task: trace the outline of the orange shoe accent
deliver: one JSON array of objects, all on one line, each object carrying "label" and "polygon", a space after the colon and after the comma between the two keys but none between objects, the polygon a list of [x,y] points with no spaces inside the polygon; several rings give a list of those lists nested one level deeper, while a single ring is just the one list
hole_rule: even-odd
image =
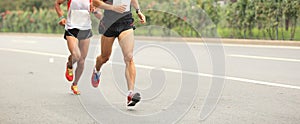
[{"label": "orange shoe accent", "polygon": [[71,89],[75,95],[80,95],[80,91],[78,91],[78,89],[77,85],[73,85],[72,84]]}]

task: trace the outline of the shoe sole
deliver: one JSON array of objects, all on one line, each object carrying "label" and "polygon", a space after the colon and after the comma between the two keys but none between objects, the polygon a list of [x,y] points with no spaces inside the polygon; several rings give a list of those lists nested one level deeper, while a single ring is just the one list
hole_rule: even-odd
[{"label": "shoe sole", "polygon": [[134,107],[141,99],[140,95],[141,94],[137,93],[132,97],[131,101],[127,104],[127,107]]},{"label": "shoe sole", "polygon": [[72,82],[74,80],[72,79],[65,78],[68,80],[66,81]]}]

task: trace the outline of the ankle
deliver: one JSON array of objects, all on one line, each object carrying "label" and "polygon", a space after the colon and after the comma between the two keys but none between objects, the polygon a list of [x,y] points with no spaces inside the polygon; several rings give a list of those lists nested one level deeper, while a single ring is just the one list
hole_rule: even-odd
[{"label": "ankle", "polygon": [[94,69],[97,74],[101,74],[101,73],[100,69],[98,69],[95,67]]},{"label": "ankle", "polygon": [[67,61],[67,66],[70,70],[71,69],[73,68],[72,63],[68,62]]},{"label": "ankle", "polygon": [[132,94],[133,92],[133,90],[128,90],[128,96]]}]

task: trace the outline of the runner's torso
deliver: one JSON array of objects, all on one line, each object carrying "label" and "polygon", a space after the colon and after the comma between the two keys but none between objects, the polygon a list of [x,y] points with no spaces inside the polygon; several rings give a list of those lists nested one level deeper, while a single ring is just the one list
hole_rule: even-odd
[{"label": "runner's torso", "polygon": [[[132,15],[130,10],[123,13],[119,13],[109,10],[105,10],[104,12],[104,16],[102,20],[105,25],[109,27],[111,25],[114,23],[122,23],[122,21],[129,20],[133,19],[132,18]],[[111,0],[102,0],[107,4],[113,5],[113,2],[115,1]]]},{"label": "runner's torso", "polygon": [[71,29],[76,28],[82,30],[86,30],[91,29],[90,9],[91,0],[68,0],[68,12],[67,21],[65,27],[65,29]]}]

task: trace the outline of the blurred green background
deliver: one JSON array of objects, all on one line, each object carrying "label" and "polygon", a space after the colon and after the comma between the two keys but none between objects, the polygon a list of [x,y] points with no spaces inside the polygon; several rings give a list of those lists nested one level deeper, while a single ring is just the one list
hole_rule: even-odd
[{"label": "blurred green background", "polygon": [[[148,20],[146,26],[148,26],[147,30],[142,30],[135,32],[136,35],[159,36],[179,36],[171,33],[175,32],[184,37],[201,37],[201,32],[200,34],[188,23],[198,24],[200,25],[204,23],[200,18],[195,19],[187,18],[197,15],[197,17],[202,17],[199,12],[205,12],[214,24],[214,26],[204,27],[209,32],[204,36],[211,37],[215,37],[215,35],[208,33],[210,32],[217,31],[220,37],[225,38],[259,39],[284,40],[295,40],[300,41],[300,26],[299,22],[300,8],[300,0],[139,0],[142,9]],[[58,18],[54,8],[54,4],[55,0],[18,0],[8,1],[4,0],[0,2],[1,9],[0,7],[0,32],[45,33],[63,33],[63,27],[58,25]],[[96,33],[97,27],[99,20],[92,16],[94,31]],[[160,28],[154,28],[157,24],[166,28],[168,30],[163,30]],[[169,13],[163,13],[155,10],[159,10],[162,8]],[[66,3],[62,7],[66,14]],[[179,13],[180,16],[176,16],[171,13]],[[138,27],[141,26],[138,22],[134,24]],[[136,13],[133,17],[137,20]]]}]

